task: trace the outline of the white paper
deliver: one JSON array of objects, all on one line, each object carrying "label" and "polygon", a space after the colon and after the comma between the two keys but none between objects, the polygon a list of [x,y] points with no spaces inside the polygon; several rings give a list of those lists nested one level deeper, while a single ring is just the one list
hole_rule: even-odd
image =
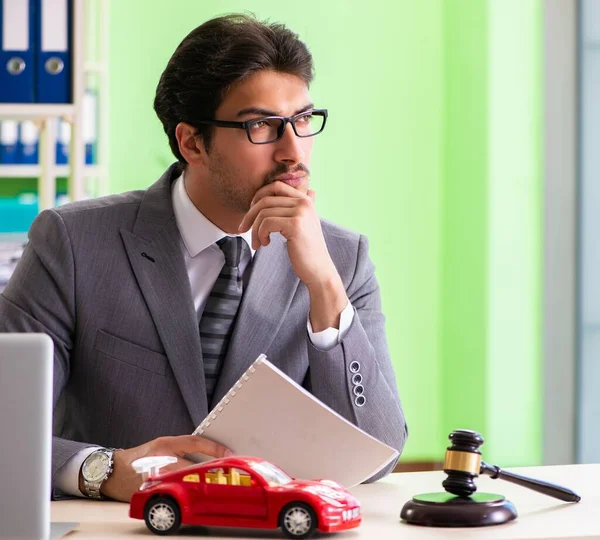
[{"label": "white paper", "polygon": [[[226,446],[236,454],[260,457],[276,465],[294,477],[304,479],[331,479],[348,488],[361,483],[369,478],[398,456],[398,451],[379,441],[356,426],[325,405],[268,361],[265,356],[261,355],[194,432]],[[192,459],[203,462],[207,456],[193,455]]]}]

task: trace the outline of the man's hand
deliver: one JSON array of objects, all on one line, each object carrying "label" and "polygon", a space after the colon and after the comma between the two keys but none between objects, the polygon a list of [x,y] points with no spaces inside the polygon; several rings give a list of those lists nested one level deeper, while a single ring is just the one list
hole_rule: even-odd
[{"label": "man's hand", "polygon": [[[195,435],[182,435],[184,436],[162,437],[133,448],[115,451],[114,457],[114,471],[102,486],[101,492],[105,496],[118,501],[129,502],[134,492],[138,490],[142,482],[141,475],[135,472],[130,464],[137,459],[149,456],[174,456],[178,458],[177,462],[163,468],[162,471],[170,471],[179,470],[194,463],[182,457],[187,454],[200,453],[215,457],[225,457],[233,454],[227,448],[203,437]],[[80,486],[83,481],[80,477]]]},{"label": "man's hand", "polygon": [[275,181],[257,191],[251,205],[239,228],[240,232],[244,232],[252,228],[252,245],[255,250],[270,243],[269,235],[274,232],[280,232],[287,240],[287,249],[291,264],[296,275],[308,288],[311,299],[310,319],[315,333],[330,327],[339,327],[339,316],[348,302],[344,286],[327,249],[319,218],[314,207],[315,192],[310,190],[305,194],[281,181]]}]

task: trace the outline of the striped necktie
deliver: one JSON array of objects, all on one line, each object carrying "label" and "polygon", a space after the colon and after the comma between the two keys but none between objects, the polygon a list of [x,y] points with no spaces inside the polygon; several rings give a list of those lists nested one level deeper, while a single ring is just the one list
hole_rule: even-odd
[{"label": "striped necktie", "polygon": [[243,287],[242,277],[239,271],[239,264],[244,251],[249,251],[249,247],[246,241],[241,237],[228,237],[218,240],[217,244],[225,255],[225,262],[208,298],[199,325],[207,395],[209,405],[226,356],[238,309],[242,299]]}]

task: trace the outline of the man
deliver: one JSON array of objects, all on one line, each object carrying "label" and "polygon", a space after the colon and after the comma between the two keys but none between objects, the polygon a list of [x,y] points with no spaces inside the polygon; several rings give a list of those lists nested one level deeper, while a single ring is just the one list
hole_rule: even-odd
[{"label": "man", "polygon": [[[283,25],[266,25],[250,17],[235,15],[211,20],[191,32],[174,52],[158,84],[154,106],[177,160],[150,189],[73,204],[40,213],[31,228],[28,247],[0,301],[0,331],[47,332],[55,342],[54,390],[55,408],[52,473],[54,496],[75,495],[128,500],[141,483],[129,464],[146,455],[174,455],[180,458],[174,468],[190,465],[183,456],[197,452],[219,457],[230,451],[191,432],[260,353],[350,421],[401,451],[407,434],[387,346],[379,293],[365,238],[319,219],[314,208],[315,192],[309,189],[309,167],[314,136],[324,129],[328,111],[315,108],[307,92],[313,75],[312,57],[304,44]],[[379,476],[394,468],[392,462]]]}]

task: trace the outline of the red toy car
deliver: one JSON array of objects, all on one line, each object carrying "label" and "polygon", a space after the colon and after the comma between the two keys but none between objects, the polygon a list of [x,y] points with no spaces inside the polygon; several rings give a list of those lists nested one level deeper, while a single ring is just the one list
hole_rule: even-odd
[{"label": "red toy car", "polygon": [[236,456],[207,462],[176,471],[150,475],[130,500],[130,518],[144,519],[148,528],[156,534],[165,535],[177,531],[180,525],[216,526],[273,529],[280,527],[288,537],[298,539],[310,537],[315,531],[329,533],[358,527],[362,519],[359,502],[347,491],[335,482],[324,480],[307,481],[293,479],[280,469],[270,463],[259,458]]}]

